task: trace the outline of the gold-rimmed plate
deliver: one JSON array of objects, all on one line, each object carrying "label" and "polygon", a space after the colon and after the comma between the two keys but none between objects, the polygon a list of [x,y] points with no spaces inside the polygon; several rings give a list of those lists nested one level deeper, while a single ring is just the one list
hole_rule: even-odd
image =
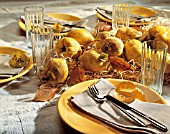
[{"label": "gold-rimmed plate", "polygon": [[[33,66],[32,59],[32,57],[30,57],[30,61],[31,61],[29,65],[23,68],[20,73],[9,78],[0,78],[0,84],[3,83],[11,81],[20,77],[24,75],[30,71]],[[4,46],[0,46],[0,54],[11,54],[16,51],[19,51],[27,53],[24,51],[24,50],[13,47]]]},{"label": "gold-rimmed plate", "polygon": [[[101,121],[87,114],[87,113],[73,105],[70,101],[71,96],[73,96],[80,93],[84,91],[91,85],[98,81],[99,80],[88,80],[90,81],[83,82],[75,85],[71,87],[62,94],[59,99],[57,105],[57,107],[59,114],[64,122],[73,128],[82,133],[88,133],[97,134],[101,133],[110,134],[117,133],[115,134],[122,133],[117,130]],[[162,104],[166,104],[166,103],[162,96],[161,97],[158,93],[151,89],[143,85],[134,82],[134,83],[144,94],[147,102],[158,103]],[[115,79],[107,79],[115,86],[117,86],[119,83],[124,81],[125,80]]]},{"label": "gold-rimmed plate", "polygon": [[[47,13],[48,16],[56,19],[62,21],[70,22],[74,22],[82,20],[83,19],[76,16],[68,14],[58,13]],[[19,20],[18,23],[19,27],[24,31],[26,31],[25,23],[21,20]],[[64,36],[67,35],[67,32],[63,32],[65,33],[56,33],[54,34],[55,36],[62,35]],[[48,24],[46,25],[50,25],[52,24]]]},{"label": "gold-rimmed plate", "polygon": [[[149,18],[155,16],[154,19],[157,19],[158,13],[155,11],[151,9],[140,6],[132,6],[131,9],[131,14],[138,16],[141,16],[145,18]],[[132,26],[140,26],[145,25],[149,23],[149,21],[142,21],[144,22],[140,21],[136,21],[138,20],[134,18],[130,18],[130,22],[129,25]],[[99,19],[100,19],[107,22],[112,23],[112,20],[105,17],[98,13],[96,13]],[[111,11],[111,7],[107,6],[104,6],[103,8]]]}]

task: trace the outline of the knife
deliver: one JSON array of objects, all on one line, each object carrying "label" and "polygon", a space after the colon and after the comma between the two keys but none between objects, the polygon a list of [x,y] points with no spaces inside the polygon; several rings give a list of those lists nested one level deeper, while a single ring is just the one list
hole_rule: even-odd
[{"label": "knife", "polygon": [[128,105],[127,105],[124,103],[109,95],[106,95],[105,98],[111,102],[114,103],[119,106],[125,109],[126,110],[128,110],[138,115],[146,120],[152,124],[152,125],[161,130],[164,132],[167,132],[168,130],[166,126],[162,124],[150,117],[133,108]]}]

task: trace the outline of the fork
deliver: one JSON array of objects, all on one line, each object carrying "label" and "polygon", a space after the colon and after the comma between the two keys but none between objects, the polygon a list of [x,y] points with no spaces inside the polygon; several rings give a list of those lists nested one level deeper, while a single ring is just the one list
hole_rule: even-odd
[{"label": "fork", "polygon": [[[90,90],[87,90],[91,97],[95,99],[94,100],[98,101],[97,100],[99,101],[97,102],[102,102],[103,100],[103,103],[105,99],[106,99],[116,106],[117,107],[123,112],[126,114],[132,119],[138,123],[139,124],[145,126],[142,121],[137,118],[133,116],[129,116],[129,113],[128,115],[126,109],[127,110],[130,110],[132,112],[143,118],[147,121],[151,123],[152,125],[161,130],[164,132],[167,132],[168,130],[166,126],[162,124],[148,116],[129,106],[113,97],[109,95],[102,96],[104,95],[99,94],[99,92],[95,85],[93,85],[87,88]],[[126,113],[124,112],[126,111]]]},{"label": "fork", "polygon": [[[103,96],[99,94],[99,92],[95,86],[95,85],[92,86],[87,88],[90,90],[87,90],[88,94],[96,101],[100,103],[103,103],[107,98],[110,102],[109,96]],[[121,107],[115,104],[116,103],[111,103],[113,104],[120,110],[133,120],[138,124],[141,126],[146,127],[145,123],[144,123],[139,119],[127,111]]]}]

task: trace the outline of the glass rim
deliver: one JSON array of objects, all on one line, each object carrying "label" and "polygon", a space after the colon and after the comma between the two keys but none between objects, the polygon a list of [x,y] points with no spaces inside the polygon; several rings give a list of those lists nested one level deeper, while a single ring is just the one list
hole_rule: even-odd
[{"label": "glass rim", "polygon": [[[48,26],[38,26],[36,27],[31,29],[30,32],[32,34],[43,35],[54,34],[54,29],[52,27]],[[40,33],[34,32],[37,31],[37,28],[41,28],[39,29],[43,28],[44,30],[44,28],[48,29],[48,31]]]},{"label": "glass rim", "polygon": [[[24,8],[24,11],[29,12],[34,12],[37,11],[35,12],[44,11],[44,8],[39,6],[28,6]],[[33,9],[35,10],[32,10]]]},{"label": "glass rim", "polygon": [[144,46],[144,44],[148,44],[146,43],[150,41],[151,42],[156,42],[154,43],[159,42],[161,42],[159,43],[164,44],[164,48],[150,48],[150,50],[166,50],[167,51],[168,50],[168,46],[167,43],[166,43],[162,41],[149,40],[147,41],[142,42],[142,49]]},{"label": "glass rim", "polygon": [[130,3],[116,3],[112,5],[118,7],[124,7],[122,8],[127,7],[128,8],[129,7],[130,9],[131,5]]}]

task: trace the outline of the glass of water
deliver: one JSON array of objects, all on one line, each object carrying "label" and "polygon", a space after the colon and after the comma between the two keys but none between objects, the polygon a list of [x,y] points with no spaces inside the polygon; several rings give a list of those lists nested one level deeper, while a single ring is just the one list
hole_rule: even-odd
[{"label": "glass of water", "polygon": [[44,9],[43,7],[32,6],[24,8],[25,18],[26,35],[26,44],[28,47],[32,47],[31,45],[30,34],[30,30],[35,27],[39,26],[43,26],[44,20]]},{"label": "glass of water", "polygon": [[166,56],[168,48],[168,45],[163,42],[159,41],[149,40],[150,41],[145,41],[142,45],[142,49],[141,66],[141,83],[153,89],[159,93],[160,94],[162,93],[162,89],[164,77],[164,74],[166,62]]},{"label": "glass of water", "polygon": [[124,27],[129,27],[130,15],[130,13],[131,5],[126,3],[121,3],[123,4],[113,4],[112,9],[112,29],[116,31],[119,29],[117,28]]},{"label": "glass of water", "polygon": [[53,43],[54,35],[54,31],[51,27],[47,26],[40,26],[42,27],[38,27],[31,29],[30,34],[31,32],[31,37],[32,51],[33,63],[36,75],[38,75],[40,70],[40,68],[41,68],[49,61],[51,57],[50,54],[51,50],[53,50]]}]

